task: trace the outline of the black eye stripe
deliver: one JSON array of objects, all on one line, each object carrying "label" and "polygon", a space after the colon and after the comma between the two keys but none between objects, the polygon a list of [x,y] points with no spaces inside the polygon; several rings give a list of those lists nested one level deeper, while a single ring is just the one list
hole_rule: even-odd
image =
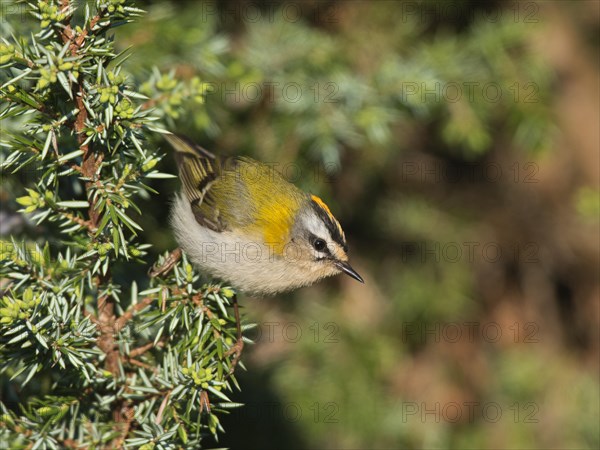
[{"label": "black eye stripe", "polygon": [[317,216],[321,219],[327,228],[333,240],[343,248],[346,253],[348,248],[344,236],[340,232],[336,223],[334,223],[327,213],[313,200],[311,203],[312,209],[316,212]]}]

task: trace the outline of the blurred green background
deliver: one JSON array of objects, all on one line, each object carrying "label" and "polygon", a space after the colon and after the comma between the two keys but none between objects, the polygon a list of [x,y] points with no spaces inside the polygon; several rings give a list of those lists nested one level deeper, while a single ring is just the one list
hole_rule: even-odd
[{"label": "blurred green background", "polygon": [[[246,320],[260,324],[251,334],[257,342],[243,354],[248,372],[240,375],[242,390],[232,400],[247,403],[222,421],[227,432],[217,444],[237,449],[498,448],[600,448],[599,415],[600,286],[599,279],[599,104],[598,64],[600,9],[599,2],[526,2],[316,1],[294,2],[228,0],[223,2],[141,2],[148,15],[116,32],[120,48],[132,47],[126,66],[133,79],[144,81],[146,93],[168,92],[165,123],[217,153],[249,155],[277,166],[288,179],[324,198],[340,221],[348,237],[353,265],[366,280],[364,286],[341,276],[291,294],[270,299],[242,298]],[[156,254],[175,247],[166,215],[178,182],[164,179],[155,184],[161,194],[146,201],[142,223]],[[207,84],[205,98],[176,93],[174,79]],[[163,171],[176,172],[172,159],[163,159]],[[146,268],[120,277],[140,277]],[[170,76],[151,75],[155,66]],[[158,136],[153,145],[167,146]]]}]

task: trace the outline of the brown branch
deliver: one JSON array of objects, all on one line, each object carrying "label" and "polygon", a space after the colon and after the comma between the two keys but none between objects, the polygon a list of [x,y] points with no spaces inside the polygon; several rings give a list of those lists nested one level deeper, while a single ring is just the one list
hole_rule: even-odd
[{"label": "brown branch", "polygon": [[[65,19],[64,28],[61,33],[61,37],[64,44],[71,40],[74,34],[71,26],[69,22],[69,18]],[[60,4],[61,12],[64,12],[68,10],[72,0],[60,0]]]},{"label": "brown branch", "polygon": [[[78,113],[76,114],[74,122],[70,124],[76,136],[79,147],[82,151],[81,175],[87,179],[85,186],[87,197],[91,202],[88,210],[89,228],[98,228],[100,216],[92,196],[92,190],[96,181],[96,176],[102,162],[102,154],[97,155],[89,143],[86,143],[85,126],[88,117],[88,113],[84,103],[86,92],[81,79],[82,73],[73,87],[73,96]],[[115,314],[115,302],[113,298],[107,295],[102,295],[97,300],[97,324],[100,334],[97,340],[98,347],[106,354],[105,367],[114,377],[118,376],[120,371],[121,355],[115,341],[115,335],[118,330]],[[121,448],[130,428],[133,417],[133,408],[123,399],[119,399],[112,406],[113,419],[122,429],[120,435],[111,443],[110,448]],[[63,43],[69,43],[71,55],[76,56],[89,32],[100,20],[102,10],[90,22],[90,26],[77,35],[70,24],[70,15],[65,21],[61,36]],[[94,280],[96,288],[99,292],[103,285],[108,284],[112,277],[109,270],[106,274],[96,276]],[[60,0],[61,11],[65,11],[71,6],[71,0]]]},{"label": "brown branch", "polygon": [[59,210],[57,211],[69,220],[78,224],[83,227],[88,229],[91,233],[96,233],[97,229],[97,228],[93,226],[91,222],[87,220],[85,220],[70,213],[65,211]]},{"label": "brown branch", "polygon": [[157,266],[154,264],[151,268],[148,273],[151,278],[159,276],[163,276],[173,269],[182,256],[182,249],[179,247],[169,253],[169,254],[161,266]]},{"label": "brown branch", "polygon": [[[69,22],[64,23],[64,30],[60,33],[64,44],[70,41],[69,49],[72,56],[75,56],[82,46],[87,36],[93,29],[101,19],[105,9],[103,9],[90,20],[89,27],[84,28],[78,35],[74,32]],[[66,12],[71,4],[71,0],[61,0],[60,2],[61,12]]]},{"label": "brown branch", "polygon": [[[130,357],[128,358],[134,358],[141,355],[155,346],[154,342],[150,342],[150,343],[144,345],[130,351],[128,356]],[[159,341],[156,345],[156,346],[160,346],[164,345],[162,341]]]},{"label": "brown branch", "polygon": [[73,55],[78,50],[82,46],[85,39],[89,31],[93,30],[93,29],[101,19],[101,15],[97,13],[91,20],[88,28],[84,29],[79,35],[75,41],[71,45],[71,49]]},{"label": "brown branch", "polygon": [[129,359],[126,361],[133,365],[140,367],[147,370],[154,370],[156,373],[156,368],[154,368],[151,366],[147,364],[134,359]]},{"label": "brown branch", "polygon": [[172,391],[170,390],[169,390],[161,403],[160,407],[155,420],[155,424],[159,425],[162,421],[164,411],[168,403],[168,401]]},{"label": "brown branch", "polygon": [[169,98],[169,94],[162,94],[157,97],[153,99],[150,99],[141,104],[141,108],[142,110],[146,110],[151,108],[155,106],[159,103],[166,101]]},{"label": "brown branch", "polygon": [[115,330],[120,330],[126,325],[128,321],[132,319],[135,313],[140,311],[151,304],[155,299],[151,297],[146,297],[137,304],[133,306],[120,317],[116,321],[114,326]]},{"label": "brown branch", "polygon": [[59,442],[63,442],[62,443],[65,448],[73,449],[76,449],[81,448],[82,444],[80,442],[70,439],[66,439],[61,441],[59,439]]},{"label": "brown branch", "polygon": [[114,449],[123,448],[124,441],[126,439],[132,424],[135,413],[134,408],[129,405],[123,406],[123,408],[120,415],[122,420],[118,421],[120,424],[121,429],[120,431],[120,435],[113,440],[105,449]]},{"label": "brown branch", "polygon": [[200,392],[199,402],[201,407],[201,412],[211,413],[211,407],[209,398],[208,393],[205,389]]}]

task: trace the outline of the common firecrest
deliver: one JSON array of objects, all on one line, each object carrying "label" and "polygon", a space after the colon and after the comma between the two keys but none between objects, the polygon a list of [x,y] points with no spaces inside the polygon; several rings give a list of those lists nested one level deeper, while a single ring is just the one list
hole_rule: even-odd
[{"label": "common firecrest", "polygon": [[219,158],[201,147],[173,134],[164,136],[174,149],[183,191],[176,197],[172,210],[171,223],[180,246],[199,269],[245,292],[257,295],[273,294],[309,285],[324,278],[344,272],[361,283],[365,281],[348,263],[348,248],[343,230],[327,206],[319,197],[305,193],[283,178],[281,174],[267,165],[246,157]]}]

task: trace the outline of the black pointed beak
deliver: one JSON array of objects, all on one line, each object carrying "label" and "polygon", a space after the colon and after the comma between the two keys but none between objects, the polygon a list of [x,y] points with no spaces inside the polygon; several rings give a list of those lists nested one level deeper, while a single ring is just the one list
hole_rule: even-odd
[{"label": "black pointed beak", "polygon": [[348,262],[336,261],[335,264],[338,268],[351,277],[358,281],[362,283],[364,283],[364,281],[362,277],[352,268]]}]

